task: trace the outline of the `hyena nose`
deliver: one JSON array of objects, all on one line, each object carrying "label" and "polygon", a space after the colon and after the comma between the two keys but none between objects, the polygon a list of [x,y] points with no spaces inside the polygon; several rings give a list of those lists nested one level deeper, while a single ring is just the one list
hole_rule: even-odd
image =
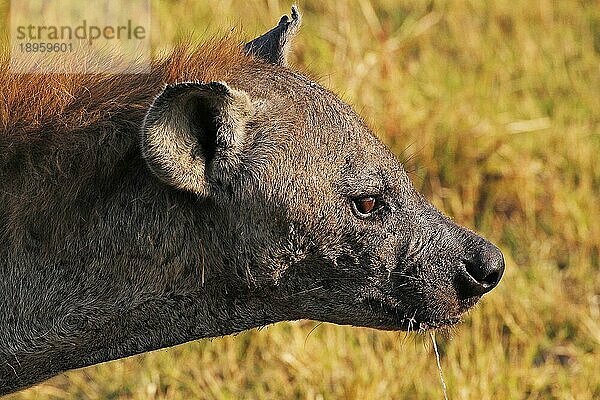
[{"label": "hyena nose", "polygon": [[498,285],[503,274],[505,266],[503,255],[497,247],[487,241],[483,241],[477,250],[463,260],[464,269],[461,274],[463,283],[460,290],[464,297],[480,296],[488,292]]}]

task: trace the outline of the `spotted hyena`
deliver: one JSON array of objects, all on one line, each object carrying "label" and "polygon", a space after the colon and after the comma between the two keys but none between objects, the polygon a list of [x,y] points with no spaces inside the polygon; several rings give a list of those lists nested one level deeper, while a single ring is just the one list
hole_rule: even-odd
[{"label": "spotted hyena", "polygon": [[426,329],[458,323],[460,316],[498,283],[505,268],[501,252],[487,240],[449,220],[415,190],[400,162],[372,133],[360,117],[336,95],[286,65],[286,54],[301,19],[296,8],[272,30],[241,47],[230,39],[210,42],[193,50],[180,49],[154,64],[150,75],[11,75],[0,65],[0,394],[10,392],[68,370],[201,338],[224,335],[285,320],[308,319],[391,330]]}]

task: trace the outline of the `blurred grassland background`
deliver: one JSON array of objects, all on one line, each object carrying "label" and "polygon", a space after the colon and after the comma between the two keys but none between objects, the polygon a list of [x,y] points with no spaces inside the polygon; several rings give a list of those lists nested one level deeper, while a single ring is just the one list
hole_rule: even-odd
[{"label": "blurred grassland background", "polygon": [[[514,1],[441,1],[359,0],[346,1],[298,0],[304,19],[291,59],[292,65],[306,71],[350,102],[405,163],[415,184],[436,205],[459,222],[480,232],[502,247],[508,264],[503,282],[449,335],[437,337],[450,399],[600,399],[600,67],[600,1]],[[428,337],[302,321],[280,324],[230,337],[201,341],[68,373],[8,399],[106,398],[113,399],[431,399],[443,397],[435,360]],[[228,1],[224,0],[180,1],[153,1],[153,46],[159,53],[186,36],[200,41],[235,27],[249,39],[273,27],[282,14],[289,14],[290,2],[273,0]],[[0,8],[5,15],[8,6],[4,0]]]}]

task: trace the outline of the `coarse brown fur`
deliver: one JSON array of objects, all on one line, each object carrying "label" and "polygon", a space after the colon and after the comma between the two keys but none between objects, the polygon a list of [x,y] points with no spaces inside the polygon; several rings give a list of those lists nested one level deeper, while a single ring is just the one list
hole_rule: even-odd
[{"label": "coarse brown fur", "polygon": [[[101,143],[104,138],[96,132],[124,122],[141,122],[149,106],[165,84],[190,81],[208,82],[213,81],[228,81],[233,72],[248,65],[265,63],[242,52],[242,43],[232,38],[227,38],[198,45],[181,44],[167,56],[153,61],[150,74],[82,74],[78,73],[36,74],[11,74],[6,55],[0,57],[0,136],[0,149],[3,155],[0,171],[4,169],[17,154],[28,148],[55,150],[64,146],[92,149],[92,143]],[[65,165],[57,161],[56,168],[65,169]],[[94,157],[93,153],[86,156]]]},{"label": "coarse brown fur", "polygon": [[[20,207],[1,207],[0,211],[21,209],[25,214],[46,204],[44,186],[12,186],[27,180],[22,174],[40,174],[57,170],[64,196],[76,196],[92,178],[108,178],[127,152],[138,146],[136,136],[123,132],[123,128],[140,126],[152,101],[167,84],[191,81],[197,82],[228,81],[235,72],[252,65],[256,67],[264,62],[243,52],[242,43],[232,36],[197,45],[185,43],[179,45],[168,55],[153,60],[150,74],[92,74],[70,73],[42,74],[11,74],[7,55],[0,56],[0,164],[0,203],[16,202]],[[0,238],[13,232],[0,230]],[[3,215],[7,220],[16,219],[14,215]],[[10,228],[11,222],[3,226]],[[96,176],[99,171],[103,177]]]}]

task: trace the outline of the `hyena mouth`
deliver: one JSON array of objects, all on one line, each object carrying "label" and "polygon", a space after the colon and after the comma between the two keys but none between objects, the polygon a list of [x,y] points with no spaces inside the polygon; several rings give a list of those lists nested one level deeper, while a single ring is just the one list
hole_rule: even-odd
[{"label": "hyena mouth", "polygon": [[450,317],[442,319],[435,319],[421,320],[409,316],[393,322],[390,324],[386,324],[377,326],[378,329],[411,332],[422,332],[452,327],[462,322],[462,317]]},{"label": "hyena mouth", "polygon": [[461,317],[451,317],[451,318],[432,320],[424,322],[419,322],[419,331],[434,330],[436,329],[449,327],[457,324],[463,321]]},{"label": "hyena mouth", "polygon": [[404,318],[400,321],[401,323],[401,330],[412,332],[422,332],[432,330],[451,327],[462,322],[462,318],[458,316],[444,318],[421,320],[417,318],[410,317]]},{"label": "hyena mouth", "polygon": [[365,299],[364,303],[376,317],[374,324],[377,329],[388,330],[398,330],[412,332],[419,332],[449,327],[458,324],[462,321],[463,312],[441,316],[430,315],[426,310],[416,310],[408,312],[406,309],[394,304],[379,299],[371,298]]}]

